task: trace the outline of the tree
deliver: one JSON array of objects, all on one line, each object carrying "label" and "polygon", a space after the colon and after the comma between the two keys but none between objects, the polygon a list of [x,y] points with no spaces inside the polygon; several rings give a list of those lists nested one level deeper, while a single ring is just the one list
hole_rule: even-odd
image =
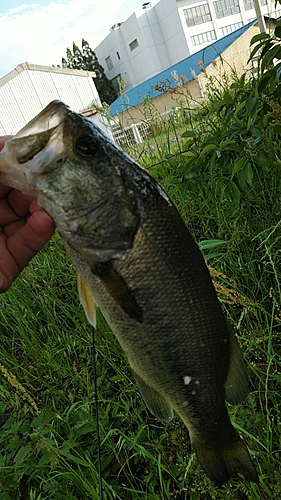
[{"label": "tree", "polygon": [[111,81],[107,77],[102,66],[99,62],[95,52],[90,48],[89,44],[86,40],[82,39],[82,50],[73,42],[72,52],[68,47],[66,53],[68,59],[62,58],[62,67],[67,68],[83,70],[94,71],[97,77],[93,79],[102,102],[106,102],[109,106],[118,97],[117,93]]}]

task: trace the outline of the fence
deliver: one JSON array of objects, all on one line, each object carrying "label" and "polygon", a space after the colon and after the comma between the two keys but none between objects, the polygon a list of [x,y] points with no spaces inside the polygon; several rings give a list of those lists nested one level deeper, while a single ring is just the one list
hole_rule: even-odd
[{"label": "fence", "polygon": [[[111,131],[114,139],[116,143],[120,146],[131,146],[135,144],[141,143],[147,139],[148,139],[151,127],[149,121],[143,121],[138,123],[131,125],[127,127],[123,127],[118,123],[111,125]],[[170,119],[172,116],[174,120],[178,116],[180,108],[174,108],[160,115],[159,113],[159,118]]]},{"label": "fence", "polygon": [[123,127],[118,124],[111,126],[111,129],[114,140],[121,146],[131,146],[137,143],[141,143],[148,138],[149,129],[150,127],[148,123],[144,122],[139,123],[130,125],[129,127]]}]

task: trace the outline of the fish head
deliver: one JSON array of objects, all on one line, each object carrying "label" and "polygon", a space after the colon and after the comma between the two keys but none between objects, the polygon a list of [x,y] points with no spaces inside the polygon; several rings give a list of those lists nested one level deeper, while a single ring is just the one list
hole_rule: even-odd
[{"label": "fish head", "polygon": [[54,101],[10,140],[6,144],[0,155],[0,181],[37,198],[39,204],[52,216],[61,235],[67,243],[77,249],[90,261],[105,261],[115,257],[121,258],[125,251],[132,245],[133,239],[139,225],[139,212],[135,195],[127,186],[122,166],[128,162],[128,157],[115,147],[103,132],[89,120],[73,112],[65,105],[59,101]]}]

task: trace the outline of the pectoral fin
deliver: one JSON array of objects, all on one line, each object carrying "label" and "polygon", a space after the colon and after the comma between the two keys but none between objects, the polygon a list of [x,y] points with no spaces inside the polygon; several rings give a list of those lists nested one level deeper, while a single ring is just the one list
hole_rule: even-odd
[{"label": "pectoral fin", "polygon": [[248,378],[247,370],[245,362],[243,358],[242,351],[240,347],[233,331],[229,325],[230,354],[229,370],[225,386],[226,399],[229,403],[234,405],[242,403],[245,399],[249,393]]},{"label": "pectoral fin", "polygon": [[96,328],[96,306],[94,298],[88,287],[88,286],[82,277],[77,273],[77,278],[78,290],[81,303],[83,305],[86,316],[90,324],[95,328]]},{"label": "pectoral fin", "polygon": [[136,301],[132,293],[125,282],[121,275],[114,268],[110,260],[109,262],[104,262],[96,263],[92,268],[92,272],[98,276],[101,281],[108,292],[116,302],[129,317],[135,320],[139,323],[143,323],[143,318],[142,311]]},{"label": "pectoral fin", "polygon": [[173,417],[173,409],[164,397],[157,391],[153,388],[139,375],[137,373],[130,362],[131,367],[132,371],[137,383],[142,396],[148,408],[153,415],[157,418],[161,420],[165,420],[170,421]]}]

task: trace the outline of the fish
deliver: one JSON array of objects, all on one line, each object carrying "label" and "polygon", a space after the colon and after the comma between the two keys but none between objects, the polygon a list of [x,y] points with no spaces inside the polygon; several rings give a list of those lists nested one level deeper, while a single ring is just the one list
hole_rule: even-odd
[{"label": "fish", "polygon": [[174,204],[150,174],[117,146],[90,120],[74,112],[61,101],[53,101],[10,140],[6,144],[0,155],[0,181],[37,198],[38,202],[51,216],[77,271],[80,298],[90,324],[96,326],[95,309],[99,308],[125,353],[141,394],[150,412],[158,419],[170,421],[176,413],[187,427],[192,447],[204,471],[214,484],[220,487],[230,479],[242,476],[250,482],[258,482],[258,476],[246,445],[230,421],[226,403],[239,404],[247,397],[249,390],[246,364],[232,328],[227,322],[203,257]]}]

